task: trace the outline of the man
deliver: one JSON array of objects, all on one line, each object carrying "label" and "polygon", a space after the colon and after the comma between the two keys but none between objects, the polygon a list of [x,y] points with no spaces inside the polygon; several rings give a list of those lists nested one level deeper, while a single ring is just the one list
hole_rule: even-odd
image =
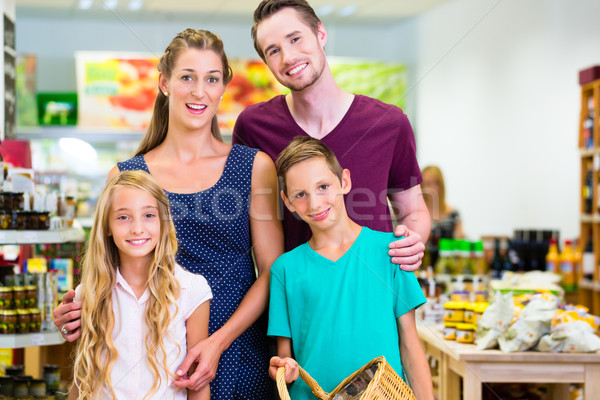
[{"label": "man", "polygon": [[[270,155],[274,160],[295,136],[310,136],[320,139],[333,150],[343,167],[351,170],[354,185],[346,200],[349,216],[358,223],[379,231],[392,231],[393,227],[388,201],[392,204],[397,216],[396,236],[406,237],[390,244],[392,260],[406,270],[416,270],[420,266],[426,240],[430,230],[430,218],[420,190],[421,176],[415,153],[415,140],[408,118],[399,108],[365,96],[354,95],[344,91],[336,84],[326,58],[324,48],[327,41],[327,32],[311,6],[305,0],[263,0],[255,10],[252,31],[255,49],[279,82],[290,89],[290,95],[278,96],[269,101],[247,107],[238,117],[233,134],[233,142],[258,148]],[[287,251],[307,241],[311,235],[307,225],[285,209],[284,214],[284,227]]]}]

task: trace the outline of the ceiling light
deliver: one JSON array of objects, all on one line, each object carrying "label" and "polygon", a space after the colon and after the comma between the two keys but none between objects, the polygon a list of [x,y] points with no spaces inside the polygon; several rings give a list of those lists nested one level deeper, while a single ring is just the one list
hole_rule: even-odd
[{"label": "ceiling light", "polygon": [[93,0],[79,0],[78,4],[78,8],[84,10],[90,9],[91,8],[93,4]]},{"label": "ceiling light", "polygon": [[103,0],[103,6],[105,9],[112,10],[116,8],[118,4],[118,0]]},{"label": "ceiling light", "polygon": [[130,0],[128,4],[128,9],[131,11],[137,11],[141,9],[143,5],[143,0]]},{"label": "ceiling light", "polygon": [[330,4],[326,4],[318,8],[317,7],[316,14],[321,17],[326,16],[332,13],[334,13],[333,12],[335,8],[334,6]]},{"label": "ceiling light", "polygon": [[354,5],[348,5],[343,7],[338,11],[338,15],[342,17],[347,17],[352,15],[356,13],[357,11],[357,7]]}]

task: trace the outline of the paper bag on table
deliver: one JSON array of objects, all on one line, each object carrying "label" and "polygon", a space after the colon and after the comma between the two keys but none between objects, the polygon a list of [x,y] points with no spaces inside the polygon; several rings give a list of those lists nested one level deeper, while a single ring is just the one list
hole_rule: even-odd
[{"label": "paper bag on table", "polygon": [[507,293],[503,295],[500,291],[496,291],[494,299],[494,303],[490,304],[482,315],[477,324],[477,330],[476,334],[477,340],[477,348],[481,350],[495,347],[499,344],[497,340],[500,336],[509,326],[512,320],[514,312],[514,306],[512,293]]}]

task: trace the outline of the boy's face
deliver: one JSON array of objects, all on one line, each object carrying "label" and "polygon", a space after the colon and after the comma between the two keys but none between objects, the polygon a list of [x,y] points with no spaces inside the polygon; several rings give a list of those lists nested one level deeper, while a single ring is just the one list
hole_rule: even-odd
[{"label": "boy's face", "polygon": [[317,34],[302,19],[298,12],[291,8],[284,8],[259,24],[257,30],[257,41],[264,55],[266,63],[277,80],[283,85],[294,91],[301,91],[315,83],[323,73],[326,63],[324,48],[327,38],[326,31],[320,23]]},{"label": "boy's face", "polygon": [[351,187],[350,174],[347,168],[343,170],[341,183],[337,176],[330,170],[325,160],[319,156],[301,162],[291,167],[286,174],[287,197],[282,190],[281,195],[286,205],[291,212],[296,212],[300,218],[309,224],[312,229],[324,230],[336,225],[342,216],[346,214],[343,195],[348,193]]}]

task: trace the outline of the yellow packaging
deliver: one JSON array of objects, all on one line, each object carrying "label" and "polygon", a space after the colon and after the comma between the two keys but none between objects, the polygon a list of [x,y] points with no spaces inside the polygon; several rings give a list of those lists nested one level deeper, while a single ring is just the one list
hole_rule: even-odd
[{"label": "yellow packaging", "polygon": [[475,327],[473,324],[463,323],[458,323],[456,327],[456,341],[460,343],[474,343],[474,335]]},{"label": "yellow packaging", "polygon": [[447,340],[455,340],[456,338],[456,327],[457,323],[453,322],[444,322],[444,327],[443,331],[444,339]]},{"label": "yellow packaging", "polygon": [[466,303],[464,302],[449,301],[444,304],[444,321],[453,322],[464,322],[464,312]]},{"label": "yellow packaging", "polygon": [[473,324],[475,323],[475,319],[474,310],[476,304],[474,303],[466,303],[465,307],[464,316],[464,322],[466,323]]}]

